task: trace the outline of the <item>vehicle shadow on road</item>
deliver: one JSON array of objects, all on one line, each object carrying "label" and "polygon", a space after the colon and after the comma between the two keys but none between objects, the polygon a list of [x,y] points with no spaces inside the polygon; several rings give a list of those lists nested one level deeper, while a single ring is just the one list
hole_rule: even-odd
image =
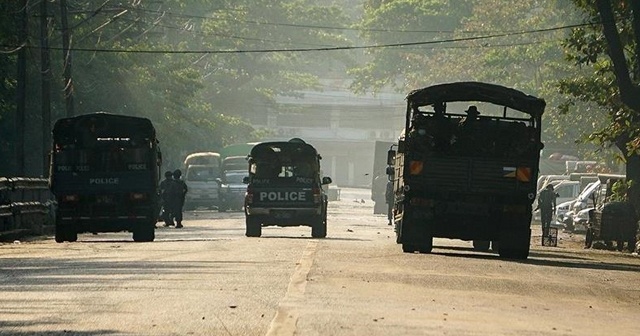
[{"label": "vehicle shadow on road", "polygon": [[[635,264],[613,263],[607,263],[595,259],[582,256],[571,256],[560,254],[537,252],[530,252],[529,258],[525,260],[507,259],[502,260],[532,265],[555,267],[585,269],[619,271],[636,272],[640,272],[640,265]],[[490,260],[501,259],[497,253],[493,252],[486,252],[476,251],[472,248],[447,246],[434,246],[431,254],[452,257],[459,257]],[[460,251],[466,253],[442,252],[438,250]]]},{"label": "vehicle shadow on road", "polygon": [[[268,236],[262,236],[258,238],[267,239],[279,239],[302,240],[308,240],[331,241],[360,241],[364,242],[373,241],[370,239],[353,238],[337,237],[333,237],[317,238],[305,236],[301,236],[297,237],[295,236],[277,235],[270,235]],[[250,239],[256,239],[255,237]]]}]

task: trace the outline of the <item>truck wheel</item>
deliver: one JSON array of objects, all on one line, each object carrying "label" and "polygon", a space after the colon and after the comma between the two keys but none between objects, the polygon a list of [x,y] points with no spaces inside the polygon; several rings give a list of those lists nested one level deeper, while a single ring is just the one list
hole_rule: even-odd
[{"label": "truck wheel", "polygon": [[261,235],[261,223],[259,219],[247,215],[246,218],[246,236],[249,237],[260,237]]},{"label": "truck wheel", "polygon": [[528,257],[529,251],[528,247],[527,249],[509,248],[501,247],[499,251],[499,255],[501,258],[510,259],[526,260]]},{"label": "truck wheel", "polygon": [[429,237],[425,242],[418,247],[419,254],[420,253],[427,254],[432,252],[433,244],[433,238],[431,237]]},{"label": "truck wheel", "polygon": [[588,228],[585,235],[585,248],[591,248],[593,243],[593,232],[591,228]]},{"label": "truck wheel", "polygon": [[67,240],[68,240],[67,235],[65,228],[61,227],[61,226],[56,224],[55,229],[55,240],[57,243],[61,243]]},{"label": "truck wheel", "polygon": [[312,232],[311,234],[313,238],[325,238],[327,233],[327,225],[326,218],[320,217],[313,221],[312,226]]},{"label": "truck wheel", "polygon": [[489,250],[490,245],[490,241],[480,240],[473,240],[473,249],[476,251],[481,251],[485,252]]}]

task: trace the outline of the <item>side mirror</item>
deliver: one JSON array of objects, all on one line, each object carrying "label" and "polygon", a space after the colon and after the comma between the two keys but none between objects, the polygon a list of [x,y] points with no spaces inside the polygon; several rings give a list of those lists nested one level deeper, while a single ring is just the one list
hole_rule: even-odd
[{"label": "side mirror", "polygon": [[387,165],[392,166],[396,165],[395,164],[395,161],[396,151],[394,150],[389,150],[387,154]]},{"label": "side mirror", "polygon": [[386,175],[387,175],[391,176],[395,174],[395,170],[393,166],[388,166],[386,169]]},{"label": "side mirror", "polygon": [[328,177],[326,176],[322,178],[322,185],[324,185],[331,184],[332,182],[332,181],[331,177]]},{"label": "side mirror", "polygon": [[244,178],[243,176],[243,183],[245,184],[249,184],[249,176],[245,176]]}]

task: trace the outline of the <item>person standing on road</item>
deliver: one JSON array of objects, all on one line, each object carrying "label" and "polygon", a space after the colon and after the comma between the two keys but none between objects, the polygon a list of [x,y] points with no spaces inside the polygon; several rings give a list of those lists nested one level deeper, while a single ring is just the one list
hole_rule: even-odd
[{"label": "person standing on road", "polygon": [[555,211],[556,205],[556,194],[553,185],[549,184],[545,189],[540,192],[538,199],[538,207],[536,207],[540,209],[541,216],[542,228],[543,236],[547,236],[550,226],[551,226],[552,216]]},{"label": "person standing on road", "polygon": [[393,215],[394,199],[393,182],[392,180],[388,180],[386,187],[385,194],[385,200],[387,204],[387,209],[388,225],[392,225]]},{"label": "person standing on road", "polygon": [[188,188],[185,182],[181,178],[182,172],[177,168],[173,173],[173,182],[169,190],[169,195],[171,206],[171,215],[175,220],[176,224],[176,228],[182,228],[183,213],[183,208],[185,200],[186,193],[188,192]]},{"label": "person standing on road", "polygon": [[161,205],[162,207],[161,218],[164,222],[164,225],[167,226],[174,225],[173,222],[170,210],[168,191],[170,186],[173,182],[173,173],[170,171],[166,171],[164,175],[165,179],[161,181],[159,186]]}]

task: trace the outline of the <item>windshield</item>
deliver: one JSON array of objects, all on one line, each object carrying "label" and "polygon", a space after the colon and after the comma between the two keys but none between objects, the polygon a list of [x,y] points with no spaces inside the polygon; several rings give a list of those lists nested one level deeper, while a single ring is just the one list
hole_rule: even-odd
[{"label": "windshield", "polygon": [[589,197],[600,185],[600,181],[596,181],[591,183],[581,192],[581,193],[578,198],[578,200],[583,201]]},{"label": "windshield", "polygon": [[574,197],[574,185],[576,184],[561,184],[556,187],[555,191],[558,195],[558,197],[563,198],[569,198]]},{"label": "windshield", "polygon": [[226,183],[230,183],[237,184],[243,183],[243,178],[249,175],[246,173],[227,173],[229,174],[225,174],[224,179]]},{"label": "windshield", "polygon": [[296,177],[313,178],[318,170],[314,168],[314,162],[304,161],[297,161],[281,164],[271,161],[260,161],[252,163],[251,167],[251,172],[258,178],[287,178]]},{"label": "windshield", "polygon": [[219,175],[219,171],[218,167],[202,166],[190,166],[187,170],[187,174],[186,179],[190,181],[212,181],[216,179]]},{"label": "windshield", "polygon": [[117,143],[112,143],[109,145],[100,146],[96,148],[78,149],[59,149],[54,152],[54,167],[56,171],[82,171],[105,172],[132,171],[147,170],[152,169],[152,164],[149,164],[151,151],[149,147],[139,148],[124,147]]}]

